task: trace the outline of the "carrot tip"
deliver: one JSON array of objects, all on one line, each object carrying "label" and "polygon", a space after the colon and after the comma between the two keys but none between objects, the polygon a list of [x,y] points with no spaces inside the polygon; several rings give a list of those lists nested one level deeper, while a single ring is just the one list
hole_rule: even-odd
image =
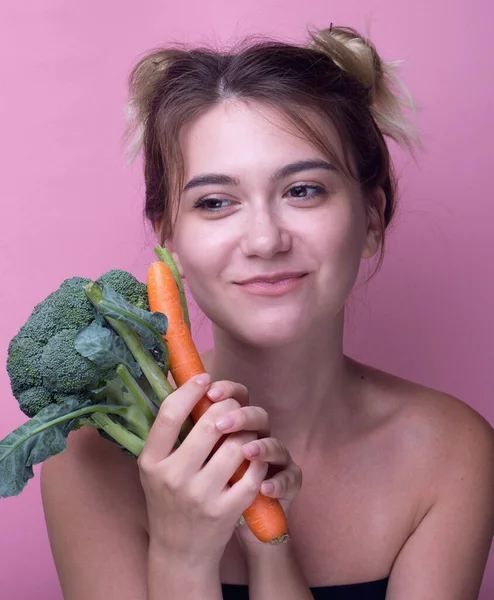
[{"label": "carrot tip", "polygon": [[242,514],[237,522],[237,526],[240,527],[246,525],[246,521]]},{"label": "carrot tip", "polygon": [[268,544],[276,546],[281,544],[286,543],[290,540],[290,536],[289,533],[285,533],[280,536],[268,542]]}]

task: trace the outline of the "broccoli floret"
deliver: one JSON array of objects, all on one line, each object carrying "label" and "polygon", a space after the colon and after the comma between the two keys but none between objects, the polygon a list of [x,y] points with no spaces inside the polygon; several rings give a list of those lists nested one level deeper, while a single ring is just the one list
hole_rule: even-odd
[{"label": "broccoli floret", "polygon": [[99,381],[114,376],[115,369],[103,370],[95,363],[79,354],[75,348],[74,342],[78,329],[65,329],[52,336],[44,348],[40,358],[40,371],[45,387],[54,392],[65,394],[72,394],[89,387],[97,385]]},{"label": "broccoli floret", "polygon": [[94,310],[84,291],[84,285],[90,282],[89,278],[73,277],[65,280],[57,290],[52,293],[36,306],[25,325],[21,328],[20,333],[43,345],[55,334],[62,329],[70,327],[79,329],[91,323],[94,318]]},{"label": "broccoli floret", "polygon": [[[42,365],[42,357],[48,343],[63,330],[69,329],[76,331],[92,323],[95,318],[95,311],[85,292],[84,287],[91,279],[72,277],[64,281],[60,287],[35,306],[29,318],[9,344],[7,366],[12,392],[20,404],[21,411],[31,417],[44,407],[48,396],[40,391],[42,386],[50,394],[56,389],[47,385],[46,375],[42,371],[48,368]],[[70,351],[72,347],[63,348],[58,343],[57,348],[60,352],[55,361],[67,371],[66,364],[70,362]],[[87,375],[87,367],[81,370],[81,382]],[[80,361],[91,362],[79,355]],[[26,394],[32,387],[34,392]]]},{"label": "broccoli floret", "polygon": [[19,406],[23,413],[32,418],[42,409],[53,403],[55,400],[52,394],[44,387],[33,387],[21,393],[18,397]]},{"label": "broccoli floret", "polygon": [[149,310],[147,290],[147,286],[139,281],[131,274],[125,271],[115,269],[109,271],[101,276],[96,282],[100,286],[105,284],[109,286],[114,290],[120,294],[129,302],[136,306],[145,310]]},{"label": "broccoli floret", "polygon": [[18,397],[20,393],[30,388],[42,385],[42,379],[40,371],[38,358],[42,351],[43,345],[22,334],[18,334],[11,341],[9,345],[7,362],[6,367],[11,382],[12,392],[15,397]]}]

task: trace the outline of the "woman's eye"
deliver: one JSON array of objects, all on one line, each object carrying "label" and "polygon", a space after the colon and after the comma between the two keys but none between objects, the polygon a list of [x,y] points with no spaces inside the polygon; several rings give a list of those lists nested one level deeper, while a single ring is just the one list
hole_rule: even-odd
[{"label": "woman's eye", "polygon": [[224,199],[210,198],[201,199],[194,203],[193,208],[203,210],[211,213],[218,212],[225,207],[222,203],[226,203],[230,201]]},{"label": "woman's eye", "polygon": [[[322,186],[303,184],[305,185],[298,185],[291,188],[287,193],[295,192],[294,198],[314,198],[326,194],[326,190]],[[311,194],[307,194],[307,190],[312,190],[315,192]]]},{"label": "woman's eye", "polygon": [[[226,199],[212,198],[207,198],[203,199],[200,199],[194,203],[193,208],[198,209],[211,214],[214,213],[218,213],[231,205],[232,201]],[[320,186],[304,184],[305,185],[298,185],[291,188],[288,193],[294,192],[295,195],[290,197],[297,199],[312,199],[327,194],[326,189]],[[307,190],[312,190],[313,193],[309,194]]]}]

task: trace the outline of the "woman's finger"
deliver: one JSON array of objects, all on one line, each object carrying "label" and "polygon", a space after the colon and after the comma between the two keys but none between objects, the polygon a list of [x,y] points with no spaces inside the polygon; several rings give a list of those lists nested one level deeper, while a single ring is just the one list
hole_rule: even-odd
[{"label": "woman's finger", "polygon": [[[186,469],[189,474],[197,473],[215,450],[221,447],[221,438],[225,436],[218,429],[215,424],[216,419],[226,412],[230,412],[238,408],[239,404],[236,400],[229,398],[220,403],[212,404],[200,418],[187,436],[170,458],[171,461],[178,461],[182,466],[182,470]],[[249,441],[249,437],[245,441]]]},{"label": "woman's finger", "polygon": [[243,446],[242,450],[246,458],[265,461],[275,465],[287,466],[293,461],[288,451],[282,442],[276,438],[270,437],[256,440]]},{"label": "woman's finger", "polygon": [[249,393],[247,388],[242,384],[226,380],[220,380],[212,383],[208,391],[207,395],[209,399],[215,402],[231,397],[235,399],[243,406],[247,406],[249,403]]},{"label": "woman's finger", "polygon": [[269,469],[276,472],[262,482],[261,493],[270,497],[292,501],[298,493],[302,484],[302,470],[293,460],[289,452],[283,443],[276,438],[264,438],[266,439],[256,440],[243,446],[242,450],[244,455],[251,460],[258,461],[264,461],[275,469]]},{"label": "woman's finger", "polygon": [[[255,432],[240,431],[228,435],[219,447],[199,472],[196,477],[196,480],[201,487],[216,494],[221,493],[232,477],[237,469],[245,462],[245,458],[242,453],[242,446],[255,438]],[[268,467],[267,463],[263,463],[265,466],[265,478]]]},{"label": "woman's finger", "polygon": [[267,470],[266,464],[261,461],[252,461],[243,475],[240,480],[233,484],[225,493],[225,499],[228,504],[238,506],[239,512],[243,513],[252,503],[259,492],[262,483],[265,477]]},{"label": "woman's finger", "polygon": [[263,481],[261,488],[261,494],[274,498],[289,500],[293,500],[300,490],[302,483],[302,471],[293,461],[288,468]]},{"label": "woman's finger", "polygon": [[258,432],[258,437],[263,438],[269,437],[270,433],[269,424],[269,417],[267,411],[261,407],[255,406],[246,406],[233,411],[228,412],[216,419],[215,423],[218,429],[224,433],[230,433],[243,430]]},{"label": "woman's finger", "polygon": [[194,407],[205,394],[210,383],[210,375],[202,374],[192,378],[171,394],[161,405],[154,422],[149,432],[143,449],[139,458],[139,465],[148,461],[154,463],[161,461],[171,453],[178,437],[182,426]]}]

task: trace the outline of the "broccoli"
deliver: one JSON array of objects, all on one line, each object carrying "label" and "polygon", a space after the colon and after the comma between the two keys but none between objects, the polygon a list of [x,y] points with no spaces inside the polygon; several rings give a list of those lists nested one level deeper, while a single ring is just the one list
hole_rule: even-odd
[{"label": "broccoli", "polygon": [[38,357],[41,355],[44,345],[22,333],[22,329],[11,341],[8,348],[7,370],[10,380],[13,395],[18,399],[20,393],[30,388],[42,385],[42,378],[40,372],[40,368]]},{"label": "broccoli", "polygon": [[106,284],[118,293],[122,295],[127,301],[136,306],[145,310],[149,310],[149,306],[147,292],[147,286],[137,280],[134,276],[127,272],[119,270],[111,270],[100,277],[96,282],[100,286]]},{"label": "broccoli", "polygon": [[40,371],[44,384],[50,391],[67,394],[76,393],[82,389],[97,385],[99,381],[113,378],[112,370],[104,371],[96,363],[81,355],[76,349],[75,340],[78,329],[65,329],[53,335],[44,347],[40,359]]},{"label": "broccoli", "polygon": [[30,417],[34,417],[39,411],[55,401],[52,393],[43,387],[31,387],[21,393],[18,397],[19,408]]},{"label": "broccoli", "polygon": [[[76,353],[72,340],[67,339],[67,329],[74,333],[93,322],[96,315],[94,307],[85,292],[85,286],[91,282],[88,278],[72,277],[64,281],[59,288],[34,307],[32,313],[17,335],[10,342],[7,361],[7,370],[10,380],[13,395],[19,400],[19,394],[33,387],[37,388],[42,386],[49,392],[64,392],[73,393],[93,382],[97,383],[98,370],[95,364]],[[107,283],[127,301],[148,310],[147,287],[126,271],[114,269],[104,274],[98,280],[103,287]],[[30,396],[36,405],[31,409],[27,401],[20,402],[20,407],[27,416],[32,417],[42,402],[40,394],[36,392]],[[76,380],[70,383],[65,379],[76,374]],[[101,373],[101,378],[106,379],[107,373]],[[49,398],[44,394],[45,402]]]},{"label": "broccoli", "polygon": [[[161,403],[173,389],[167,379],[168,366],[166,342],[163,337],[169,322],[164,314],[149,312],[147,286],[125,271],[111,270],[94,281],[79,277],[73,277],[64,281],[59,288],[35,306],[29,318],[9,344],[7,367],[13,393],[21,409],[30,419],[0,442],[0,498],[19,494],[33,475],[32,466],[64,450],[68,433],[84,425],[95,427],[101,435],[115,443],[125,452],[135,457],[139,455]],[[190,417],[182,429],[177,445],[192,428]]]},{"label": "broccoli", "polygon": [[22,326],[18,335],[29,337],[36,342],[44,345],[51,337],[62,329],[71,328],[78,329],[90,323],[94,318],[94,311],[84,292],[84,285],[88,284],[91,280],[78,277],[74,277],[64,281],[57,290],[52,293],[35,307],[27,322]]}]

